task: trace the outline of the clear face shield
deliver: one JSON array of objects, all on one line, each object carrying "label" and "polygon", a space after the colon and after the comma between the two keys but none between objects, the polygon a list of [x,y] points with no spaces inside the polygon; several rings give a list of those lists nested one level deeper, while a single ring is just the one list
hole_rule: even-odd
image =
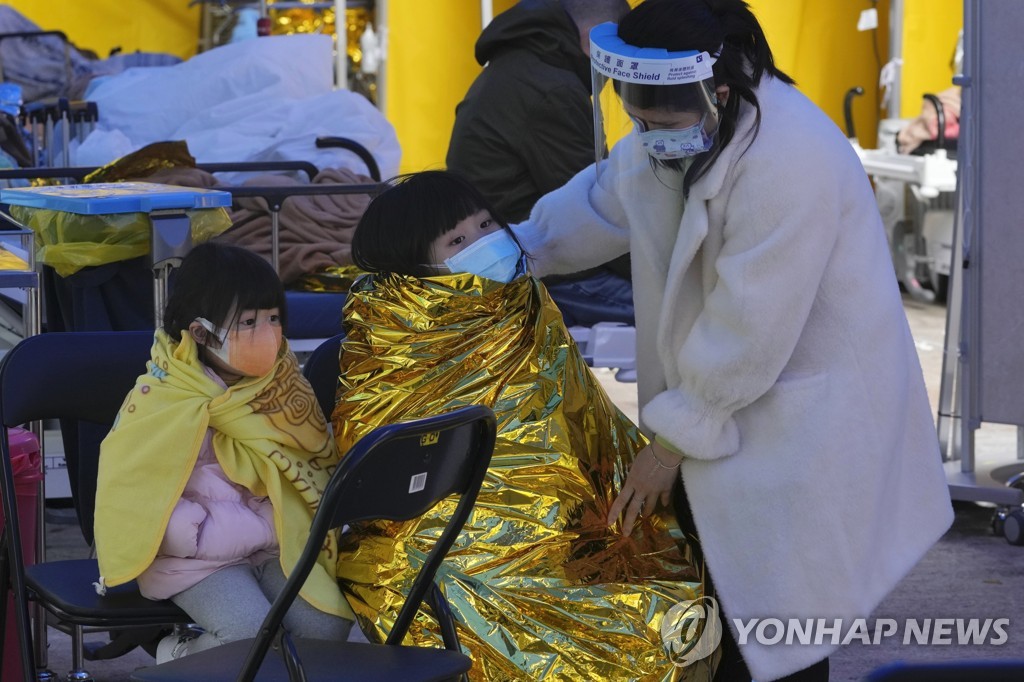
[{"label": "clear face shield", "polygon": [[601,161],[609,146],[608,136],[623,130],[623,124],[630,124],[642,148],[649,156],[662,161],[687,158],[710,150],[719,124],[719,118],[712,68],[716,58],[703,51],[671,52],[657,48],[640,48],[626,44],[617,36],[617,24],[607,23],[595,27],[590,33],[595,125],[595,160]]}]

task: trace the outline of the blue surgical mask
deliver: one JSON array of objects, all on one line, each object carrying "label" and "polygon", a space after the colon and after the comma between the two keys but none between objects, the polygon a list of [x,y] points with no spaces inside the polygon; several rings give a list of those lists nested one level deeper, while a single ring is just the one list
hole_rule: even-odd
[{"label": "blue surgical mask", "polygon": [[443,261],[451,273],[468,273],[507,284],[517,275],[522,254],[520,247],[505,229],[500,229],[477,240],[461,251]]},{"label": "blue surgical mask", "polygon": [[705,130],[706,113],[698,123],[690,127],[679,129],[669,129],[645,131],[642,124],[634,119],[642,146],[649,155],[656,159],[667,160],[690,157],[711,150],[713,139]]}]

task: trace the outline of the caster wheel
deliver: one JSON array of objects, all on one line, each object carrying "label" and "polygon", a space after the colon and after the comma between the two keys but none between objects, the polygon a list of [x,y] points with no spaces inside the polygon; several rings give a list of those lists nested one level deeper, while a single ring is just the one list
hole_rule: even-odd
[{"label": "caster wheel", "polygon": [[1015,509],[1007,513],[1003,525],[1003,534],[1008,543],[1013,545],[1024,546],[1024,510],[1020,509]]},{"label": "caster wheel", "polygon": [[1004,528],[1008,509],[1004,508],[1000,508],[994,512],[991,521],[991,528],[993,535],[1001,537],[1004,535]]}]

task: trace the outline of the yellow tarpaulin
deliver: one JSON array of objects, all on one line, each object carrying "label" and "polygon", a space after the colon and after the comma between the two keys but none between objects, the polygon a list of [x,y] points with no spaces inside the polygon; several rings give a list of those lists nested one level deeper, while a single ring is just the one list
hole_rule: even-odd
[{"label": "yellow tarpaulin", "polygon": [[923,93],[935,94],[951,87],[954,74],[951,63],[959,31],[963,25],[963,0],[904,0],[904,13],[902,39],[904,48],[901,85],[900,110],[897,117],[912,118],[921,112]]},{"label": "yellow tarpaulin", "polygon": [[111,50],[119,47],[124,52],[144,51],[169,53],[184,58],[194,56],[198,45],[201,10],[198,4],[192,5],[186,0],[171,2],[159,0],[6,0],[6,4],[17,10],[44,30],[62,30],[77,47],[94,51],[101,58],[107,57]]}]

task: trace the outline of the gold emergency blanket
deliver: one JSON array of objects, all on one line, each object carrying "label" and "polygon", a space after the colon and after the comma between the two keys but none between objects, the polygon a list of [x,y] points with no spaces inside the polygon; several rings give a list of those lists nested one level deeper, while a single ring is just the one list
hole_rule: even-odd
[{"label": "gold emergency blanket", "polygon": [[[464,273],[420,279],[395,275],[368,276],[354,283],[344,310],[346,337],[340,359],[341,381],[333,421],[340,454],[377,425],[448,411],[467,404],[489,405],[498,416],[498,439],[491,466],[472,515],[437,577],[453,609],[462,645],[475,660],[470,677],[479,680],[710,680],[709,661],[676,668],[664,650],[660,630],[664,614],[675,604],[703,596],[698,565],[669,511],[643,519],[628,538],[606,525],[605,518],[636,451],[646,443],[636,427],[611,403],[583,360],[543,285],[528,275],[505,285]],[[448,500],[415,522],[360,524],[342,537],[338,571],[344,591],[364,630],[384,639],[420,564],[455,505]],[[411,641],[441,645],[435,621],[422,609],[410,632]]]}]

